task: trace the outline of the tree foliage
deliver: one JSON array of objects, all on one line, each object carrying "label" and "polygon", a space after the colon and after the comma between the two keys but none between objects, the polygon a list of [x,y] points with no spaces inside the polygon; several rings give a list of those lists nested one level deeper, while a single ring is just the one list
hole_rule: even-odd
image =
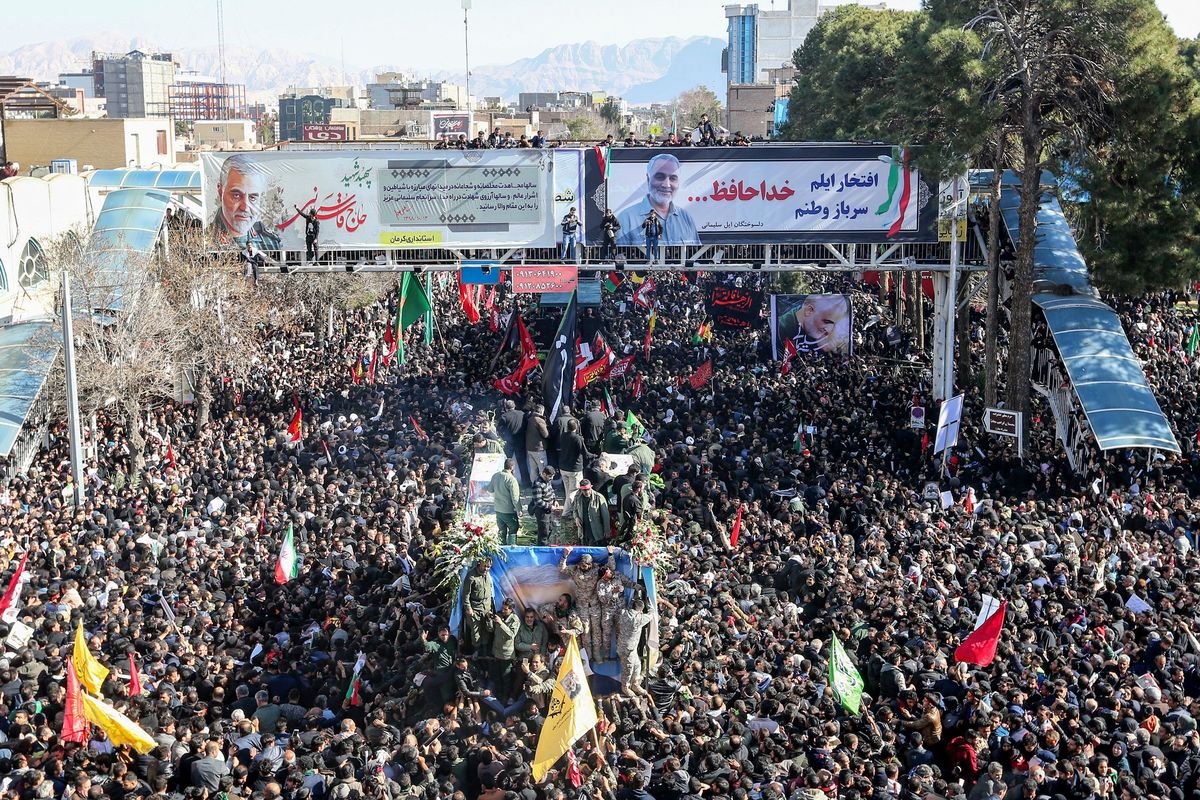
[{"label": "tree foliage", "polygon": [[700,85],[681,93],[675,102],[681,136],[683,131],[693,129],[700,124],[701,116],[707,114],[714,124],[719,124],[722,116],[722,104],[718,96],[708,87]]},{"label": "tree foliage", "polygon": [[1197,79],[1196,41],[1178,42],[1151,0],[1141,0],[1128,18],[1128,40],[1121,69],[1114,71],[1116,101],[1108,108],[1108,134],[1076,151],[1063,153],[1063,170],[1072,185],[1066,196],[1072,203],[1079,243],[1098,283],[1111,290],[1129,292],[1179,287],[1200,274],[1200,153],[1195,144],[1200,138],[1200,92]]}]

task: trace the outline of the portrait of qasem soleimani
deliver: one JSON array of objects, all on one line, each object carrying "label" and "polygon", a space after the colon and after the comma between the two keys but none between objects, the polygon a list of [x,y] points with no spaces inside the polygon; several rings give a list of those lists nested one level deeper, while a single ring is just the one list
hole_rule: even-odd
[{"label": "portrait of qasem soleimani", "polygon": [[777,331],[778,352],[781,356],[785,349],[785,339],[791,339],[799,355],[822,352],[851,355],[852,309],[849,296],[840,294],[811,294],[807,295],[784,295],[776,297]]},{"label": "portrait of qasem soleimani", "polygon": [[680,162],[673,154],[661,153],[650,158],[646,165],[645,184],[645,193],[618,211],[618,220],[620,224],[617,246],[638,246],[645,243],[645,233],[643,225],[652,208],[656,211],[663,228],[659,243],[665,246],[695,244],[700,242],[695,222],[686,209],[678,206],[677,201],[682,180]]},{"label": "portrait of qasem soleimani", "polygon": [[251,245],[262,251],[280,250],[281,239],[266,219],[269,205],[267,200],[272,190],[269,172],[252,154],[237,154],[223,160],[216,190],[217,210],[208,228],[219,243],[243,249]]}]

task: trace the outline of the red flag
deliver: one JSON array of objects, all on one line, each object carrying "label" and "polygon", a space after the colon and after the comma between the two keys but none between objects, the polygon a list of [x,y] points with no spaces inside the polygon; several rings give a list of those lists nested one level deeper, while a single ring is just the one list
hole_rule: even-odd
[{"label": "red flag", "polygon": [[513,395],[517,394],[528,372],[539,365],[536,345],[519,314],[514,311],[514,327],[520,342],[522,357],[515,371],[509,375],[498,379],[493,384],[498,390],[507,395]]},{"label": "red flag", "polygon": [[635,359],[635,355],[631,355],[616,361],[611,365],[607,376],[610,380],[618,378],[624,377],[632,366]]},{"label": "red flag", "polygon": [[695,371],[687,380],[693,389],[699,390],[704,387],[713,374],[713,367],[711,358],[699,366]]},{"label": "red flag", "polygon": [[649,309],[653,308],[653,299],[651,296],[655,290],[655,283],[653,278],[647,278],[635,291],[633,295],[633,302],[638,306]]},{"label": "red flag", "polygon": [[169,442],[166,457],[170,465],[173,470],[177,468],[176,458],[174,453],[173,448]]},{"label": "red flag", "polygon": [[375,383],[376,368],[376,364],[378,360],[378,351],[373,351],[368,370],[368,383]]},{"label": "red flag", "polygon": [[979,666],[988,666],[994,661],[997,645],[1002,631],[1006,609],[1007,601],[1002,601],[998,609],[962,642],[954,652],[954,661],[973,664]]},{"label": "red flag", "polygon": [[302,417],[301,409],[297,407],[294,412],[293,416],[287,430],[291,442],[299,442],[301,439]]},{"label": "red flag", "polygon": [[632,389],[632,397],[635,399],[640,399],[643,391],[643,376],[639,373],[636,377]]},{"label": "red flag", "polygon": [[494,285],[489,288],[484,304],[484,310],[491,312],[495,309],[495,300],[498,286]]},{"label": "red flag", "polygon": [[973,514],[975,507],[975,493],[973,488],[968,488],[963,501],[964,509],[967,514]]},{"label": "red flag", "polygon": [[389,357],[397,350],[397,341],[394,328],[389,324],[385,329],[383,336],[383,340],[387,348],[387,353]]},{"label": "red flag", "polygon": [[0,598],[0,617],[10,609],[14,604],[19,595],[29,553],[27,549],[18,565],[2,598]]},{"label": "red flag", "polygon": [[410,415],[409,419],[414,428],[414,429],[417,434],[419,439],[423,440],[427,439],[426,433],[424,431],[413,415]]},{"label": "red flag", "polygon": [[90,726],[85,716],[79,680],[71,659],[67,659],[67,683],[66,700],[60,737],[62,741],[83,744],[88,742]]},{"label": "red flag", "polygon": [[567,754],[567,777],[570,782],[575,788],[579,788],[583,784],[583,779],[578,765],[578,761],[572,749],[568,749]]},{"label": "red flag", "polygon": [[129,659],[130,671],[129,695],[131,698],[143,694],[143,688],[134,658],[133,651],[128,654]]},{"label": "red flag", "polygon": [[922,437],[921,446],[921,451],[923,455],[928,448],[929,442],[929,437],[927,432],[925,432]]},{"label": "red flag", "polygon": [[470,285],[462,282],[461,271],[458,275],[460,302],[464,313],[467,319],[471,324],[477,324],[480,320],[480,316]]},{"label": "red flag", "polygon": [[732,530],[730,538],[731,547],[736,548],[741,529],[743,509],[743,505],[739,505],[737,515]]},{"label": "red flag", "polygon": [[798,352],[792,339],[790,337],[785,339],[785,354],[782,365],[780,375],[786,375],[790,372],[792,360],[798,356]]}]

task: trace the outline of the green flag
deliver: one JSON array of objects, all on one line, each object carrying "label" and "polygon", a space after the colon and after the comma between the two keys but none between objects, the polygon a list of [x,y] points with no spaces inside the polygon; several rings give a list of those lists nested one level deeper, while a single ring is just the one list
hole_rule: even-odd
[{"label": "green flag", "polygon": [[644,426],[632,411],[627,411],[626,423],[632,434],[640,437],[645,430]]},{"label": "green flag", "polygon": [[859,714],[864,683],[862,677],[849,659],[842,645],[835,634],[832,639],[829,661],[829,675],[830,683],[838,700],[847,711],[853,714]]},{"label": "green flag", "polygon": [[419,279],[410,272],[405,272],[402,278],[399,302],[395,324],[395,335],[399,360],[401,364],[405,363],[404,339],[403,335],[405,330],[414,322],[429,312],[431,307],[426,294],[422,287]]},{"label": "green flag", "polygon": [[1191,334],[1186,349],[1189,356],[1194,355],[1200,347],[1200,324],[1194,323],[1191,330]]},{"label": "green flag", "polygon": [[431,283],[432,273],[426,273],[425,290],[426,306],[427,310],[425,316],[425,344],[428,345],[432,344],[434,336],[434,318],[432,309],[427,299],[432,295],[432,287]]}]

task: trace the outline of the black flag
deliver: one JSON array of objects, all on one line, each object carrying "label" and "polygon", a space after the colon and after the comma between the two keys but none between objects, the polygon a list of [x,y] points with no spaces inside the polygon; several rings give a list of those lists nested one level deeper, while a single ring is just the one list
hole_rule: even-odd
[{"label": "black flag", "polygon": [[574,389],[576,362],[576,294],[573,292],[546,358],[544,369],[544,404],[547,412],[546,419],[550,422],[554,422],[564,404],[569,404]]}]

